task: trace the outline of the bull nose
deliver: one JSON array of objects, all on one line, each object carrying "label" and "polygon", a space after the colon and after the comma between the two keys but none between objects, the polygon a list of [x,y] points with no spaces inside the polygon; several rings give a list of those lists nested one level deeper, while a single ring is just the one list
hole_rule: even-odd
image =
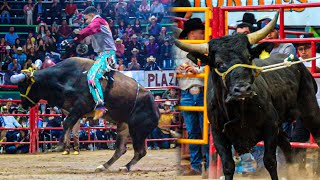
[{"label": "bull nose", "polygon": [[247,84],[243,85],[236,85],[233,89],[233,94],[237,96],[239,96],[249,94],[252,92],[252,88],[250,84]]}]

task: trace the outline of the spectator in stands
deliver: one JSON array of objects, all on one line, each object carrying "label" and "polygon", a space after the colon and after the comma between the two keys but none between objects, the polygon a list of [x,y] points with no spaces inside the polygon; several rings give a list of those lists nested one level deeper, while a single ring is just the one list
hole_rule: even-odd
[{"label": "spectator in stands", "polygon": [[148,30],[149,34],[155,37],[158,37],[160,33],[162,27],[161,26],[158,22],[157,24],[157,16],[156,18],[153,14],[149,19],[150,24],[148,26]]},{"label": "spectator in stands", "polygon": [[44,42],[42,38],[40,38],[38,42],[38,46],[37,44],[35,51],[36,50],[37,53],[40,60],[43,61],[44,61],[46,51],[46,47]]},{"label": "spectator in stands", "polygon": [[53,1],[49,9],[50,9],[49,12],[51,19],[48,24],[52,24],[56,17],[58,20],[57,19],[59,25],[61,22],[62,17],[61,13],[62,9],[60,5],[59,3],[58,5],[58,0],[53,0]]},{"label": "spectator in stands", "polygon": [[[19,153],[17,154],[24,153],[28,153],[29,151],[29,144],[14,144],[16,145],[9,147],[11,148],[6,148],[6,153],[11,154],[12,154]],[[19,136],[17,140],[19,142],[29,142],[29,137],[28,130],[20,130]]]},{"label": "spectator in stands", "polygon": [[[203,89],[204,83],[202,79],[190,78],[184,78],[179,80],[179,86],[181,89],[181,96],[180,105],[185,106],[203,106]],[[192,112],[182,111],[182,113],[186,127],[189,139],[199,139],[201,136],[201,132],[203,129],[203,113],[197,112]],[[187,73],[198,74],[204,71],[204,67],[198,68],[191,60],[186,57],[188,53],[180,49],[175,46],[172,50],[173,54],[174,52],[173,58],[177,64],[176,73]],[[203,147],[199,145],[189,145],[191,166],[191,169],[183,172],[183,175],[189,176],[192,175],[201,175],[201,163],[203,159],[203,155],[201,154],[206,154],[206,159],[209,160],[208,149],[208,144]],[[189,40],[204,40],[204,26],[200,18],[192,18],[185,22],[183,31],[180,34],[180,38],[186,38]]]},{"label": "spectator in stands", "polygon": [[116,56],[119,57],[124,58],[124,54],[125,46],[123,43],[123,40],[119,38],[118,37],[115,41],[116,51]]},{"label": "spectator in stands", "polygon": [[[45,119],[44,119],[47,124],[46,123],[46,127],[61,127],[62,121],[62,117],[60,116],[54,116],[54,115],[59,114],[61,113],[59,109],[57,107],[53,107],[51,108],[47,108],[51,111],[48,113],[53,115],[53,116],[46,117]],[[54,136],[58,139],[59,139],[62,134],[62,130],[49,130],[51,131],[51,135]]]},{"label": "spectator in stands", "polygon": [[149,4],[148,4],[147,0],[142,0],[141,5],[140,4],[138,14],[137,16],[138,18],[141,17],[145,20],[147,20],[150,14],[150,9],[151,9]]},{"label": "spectator in stands", "polygon": [[97,12],[97,14],[102,15],[102,13],[101,4],[99,2],[96,6]]},{"label": "spectator in stands", "polygon": [[41,69],[44,69],[52,66],[55,65],[55,64],[52,59],[48,56],[46,56],[44,61],[41,67]]},{"label": "spectator in stands", "polygon": [[68,20],[74,15],[76,10],[77,10],[77,5],[73,3],[73,0],[69,0],[69,2],[65,7],[65,11],[67,22],[71,22]]},{"label": "spectator in stands", "polygon": [[[15,44],[13,46],[14,53],[17,53],[17,49],[20,47],[24,47],[23,46],[21,43],[20,38],[18,38],[15,40]],[[24,49],[23,52],[25,52]]]},{"label": "spectator in stands", "polygon": [[169,41],[169,39],[164,39],[164,44],[161,46],[160,51],[161,59],[163,63],[163,68],[166,69],[171,69],[173,66],[173,61],[171,57],[171,49],[172,47]]},{"label": "spectator in stands", "polygon": [[79,13],[79,12],[77,9],[69,22],[69,24],[77,28],[83,28],[84,26],[84,18],[83,14]]},{"label": "spectator in stands", "polygon": [[115,6],[115,14],[117,19],[119,20],[123,20],[127,21],[128,19],[127,15],[128,15],[127,7],[127,3],[125,2],[123,1],[125,0],[119,0],[119,1]]},{"label": "spectator in stands", "polygon": [[13,73],[20,73],[21,69],[22,69],[22,67],[18,62],[16,58],[13,58],[12,61],[8,66],[8,71],[11,71]]},{"label": "spectator in stands", "polygon": [[28,2],[24,7],[23,9],[24,13],[24,17],[27,25],[33,25],[33,17],[34,3],[33,5],[32,0],[28,0]]},{"label": "spectator in stands", "polygon": [[170,88],[172,89],[169,89],[162,94],[162,99],[178,99],[178,97],[177,92],[175,88]]},{"label": "spectator in stands", "polygon": [[140,36],[142,29],[141,31],[142,26],[141,28],[141,23],[139,19],[137,17],[135,20],[135,25],[134,23],[133,29],[135,34],[139,34]]},{"label": "spectator in stands", "polygon": [[44,37],[43,38],[44,41],[48,52],[55,52],[56,50],[56,40],[51,34],[50,30],[47,30],[46,32],[46,36]]},{"label": "spectator in stands", "polygon": [[58,34],[60,36],[59,38],[59,42],[61,42],[66,39],[72,39],[71,34],[72,34],[72,30],[70,26],[69,28],[69,25],[68,25],[66,20],[63,20],[62,23],[63,24],[59,27]]},{"label": "spectator in stands", "polygon": [[147,63],[145,65],[145,69],[143,70],[148,71],[161,70],[161,69],[157,63],[156,60],[157,59],[152,56],[151,56],[147,58]]},{"label": "spectator in stands", "polygon": [[[173,125],[171,124],[175,123],[175,117],[173,113],[172,115],[172,105],[170,101],[165,101],[165,103],[163,105],[164,109],[160,109],[161,116],[160,117],[158,128],[158,137],[155,138],[158,139],[170,138],[170,133],[167,131],[171,128],[167,127],[164,126],[166,126]],[[162,149],[169,149],[170,147],[170,141],[160,141],[159,147]],[[165,129],[167,130],[164,130]]]},{"label": "spectator in stands", "polygon": [[38,1],[34,7],[34,12],[33,14],[34,18],[33,16],[34,22],[36,22],[37,24],[41,23],[41,20],[45,20],[46,16],[46,9],[43,4],[42,1],[43,0],[38,0]]},{"label": "spectator in stands", "polygon": [[253,28],[251,24],[243,22],[243,23],[238,24],[236,28],[236,33],[244,34],[248,34],[253,31]]},{"label": "spectator in stands", "polygon": [[159,45],[155,42],[155,38],[152,36],[149,37],[149,42],[146,47],[146,55],[147,57],[152,55],[153,56],[157,57],[158,55],[159,49]]},{"label": "spectator in stands", "polygon": [[140,70],[141,66],[140,65],[138,62],[136,57],[131,57],[131,61],[128,65],[128,70]]},{"label": "spectator in stands", "polygon": [[130,38],[134,33],[134,31],[131,25],[132,24],[127,24],[127,27],[125,31]]},{"label": "spectator in stands", "polygon": [[38,58],[37,54],[36,56],[35,48],[33,47],[31,47],[28,54],[27,55],[27,60],[31,60],[34,64],[35,62]]},{"label": "spectator in stands", "polygon": [[128,4],[127,5],[127,9],[129,17],[136,17],[136,12],[137,14],[138,7],[135,1],[136,0],[129,0]]},{"label": "spectator in stands", "polygon": [[5,39],[9,46],[10,44],[10,46],[14,45],[16,39],[20,37],[14,32],[14,27],[12,27],[14,26],[10,27],[9,31],[10,32],[5,35]]},{"label": "spectator in stands", "polygon": [[23,47],[24,52],[28,55],[30,53],[30,49],[33,48],[35,48],[35,44],[33,42],[32,44],[31,38],[27,38],[26,41],[26,43]]},{"label": "spectator in stands", "polygon": [[134,34],[131,36],[131,40],[127,46],[126,50],[127,48],[127,52],[128,51],[132,53],[132,51],[135,47],[138,52],[141,50],[141,45],[137,40],[137,36],[138,35]]},{"label": "spectator in stands", "polygon": [[27,69],[31,67],[32,68],[33,67],[32,64],[32,60],[31,59],[27,59],[26,63],[24,64],[23,69]]},{"label": "spectator in stands", "polygon": [[139,54],[139,50],[137,48],[133,48],[131,51],[131,53],[129,57],[127,58],[131,59],[132,57],[136,58],[139,64],[142,64],[143,62],[143,58],[141,58],[141,56]]},{"label": "spectator in stands", "polygon": [[11,47],[10,46],[6,46],[6,51],[2,59],[3,63],[1,69],[4,70],[8,70],[8,65],[11,63],[12,59]]},{"label": "spectator in stands", "polygon": [[152,4],[150,9],[151,15],[155,15],[157,18],[157,22],[160,23],[161,23],[161,21],[163,17],[165,12],[163,4],[158,0],[154,0]]},{"label": "spectator in stands", "polygon": [[167,32],[167,28],[166,27],[162,27],[160,32],[160,36],[159,34],[157,41],[158,40],[157,42],[162,45],[163,44],[165,39],[166,39],[170,40],[171,38],[169,34]]},{"label": "spectator in stands", "polygon": [[[104,18],[109,17],[112,19],[116,18],[115,17],[115,8],[111,2],[110,4],[110,0],[106,0],[105,4],[103,8],[102,14]],[[110,27],[110,22],[109,25]],[[113,32],[112,33],[113,35]]]},{"label": "spectator in stands", "polygon": [[238,20],[237,22],[243,22],[240,24],[245,23],[249,24],[250,28],[251,28],[251,32],[256,32],[254,31],[258,30],[258,27],[256,26],[257,22],[255,18],[255,15],[252,13],[247,13],[247,12],[243,14],[243,16],[242,20]]},{"label": "spectator in stands", "polygon": [[0,72],[1,70],[2,62],[6,52],[6,48],[7,44],[5,40],[5,38],[1,38],[0,43]]},{"label": "spectator in stands", "polygon": [[39,26],[39,34],[41,35],[41,39],[42,38],[46,36],[46,29],[47,25],[43,23],[40,23]]},{"label": "spectator in stands", "polygon": [[23,67],[25,62],[26,62],[27,57],[25,53],[23,53],[23,51],[22,47],[18,47],[17,49],[17,53],[13,55],[13,58],[17,59],[17,60],[21,67]]},{"label": "spectator in stands", "polygon": [[124,20],[120,20],[118,27],[118,33],[119,37],[122,37],[125,32],[126,28],[126,24]]},{"label": "spectator in stands", "polygon": [[11,9],[7,1],[8,0],[4,0],[3,3],[3,4],[0,9],[1,13],[1,23],[4,24],[4,21],[5,17],[6,17],[8,25],[9,23],[10,25],[10,11]]},{"label": "spectator in stands", "polygon": [[[189,1],[190,0],[173,0],[172,5],[172,7],[191,7],[191,5]],[[180,17],[183,18],[190,19],[192,15],[192,12],[177,12],[179,13],[174,13],[175,18],[176,17]]]},{"label": "spectator in stands", "polygon": [[36,43],[36,40],[32,32],[29,32],[28,34],[28,38],[31,39],[31,43],[34,44]]},{"label": "spectator in stands", "polygon": [[123,59],[122,58],[118,58],[118,65],[117,70],[120,71],[125,71],[126,69],[126,67],[123,63]]}]

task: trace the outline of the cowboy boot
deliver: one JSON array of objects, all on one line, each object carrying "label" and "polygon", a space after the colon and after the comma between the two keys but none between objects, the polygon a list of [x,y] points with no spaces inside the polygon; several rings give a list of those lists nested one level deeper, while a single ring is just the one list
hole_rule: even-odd
[{"label": "cowboy boot", "polygon": [[103,118],[103,116],[106,111],[105,107],[103,105],[99,104],[100,105],[97,105],[95,112],[95,114],[93,120],[99,120],[102,116]]}]

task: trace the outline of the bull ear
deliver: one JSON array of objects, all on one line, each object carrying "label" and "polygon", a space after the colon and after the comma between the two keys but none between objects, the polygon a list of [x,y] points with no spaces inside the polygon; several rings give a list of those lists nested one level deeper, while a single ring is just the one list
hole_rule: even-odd
[{"label": "bull ear", "polygon": [[198,58],[201,62],[202,67],[203,66],[208,64],[208,60],[209,60],[208,56],[204,55],[200,53],[188,53],[187,56],[188,60],[189,59],[196,64],[198,63]]}]

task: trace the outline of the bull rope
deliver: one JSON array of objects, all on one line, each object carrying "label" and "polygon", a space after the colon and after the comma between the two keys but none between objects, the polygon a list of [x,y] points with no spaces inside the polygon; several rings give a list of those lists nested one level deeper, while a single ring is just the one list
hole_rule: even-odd
[{"label": "bull rope", "polygon": [[272,64],[274,65],[263,66],[259,67],[253,64],[254,65],[242,64],[236,64],[232,66],[226,71],[222,73],[216,68],[214,69],[217,74],[222,77],[223,82],[224,82],[228,73],[239,67],[241,67],[253,69],[257,70],[256,75],[256,77],[260,75],[261,72],[267,72],[285,68],[289,67],[292,65],[296,64],[310,61],[315,60],[320,58],[320,56],[318,57],[310,58],[302,60],[300,57],[299,61],[291,61],[294,60],[294,56],[292,53],[290,56],[285,59],[284,60],[282,63]]}]

